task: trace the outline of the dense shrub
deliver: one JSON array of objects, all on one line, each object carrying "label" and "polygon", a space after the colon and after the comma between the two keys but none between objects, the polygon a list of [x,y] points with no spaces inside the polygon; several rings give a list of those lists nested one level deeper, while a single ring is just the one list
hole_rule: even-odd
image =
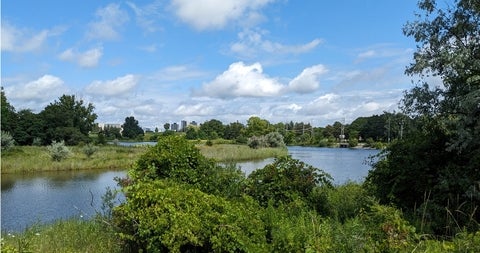
[{"label": "dense shrub", "polygon": [[82,150],[85,155],[89,158],[96,152],[98,151],[98,147],[97,147],[92,144],[88,144],[84,146]]},{"label": "dense shrub", "polygon": [[254,149],[267,147],[267,142],[264,136],[253,136],[249,138],[248,139],[247,144],[250,148],[254,148]]},{"label": "dense shrub", "polygon": [[71,152],[67,146],[66,147],[64,141],[59,142],[53,141],[51,145],[47,146],[47,149],[53,161],[60,161],[66,159],[71,153]]},{"label": "dense shrub", "polygon": [[5,131],[1,131],[1,150],[4,151],[5,151],[13,147],[15,142],[11,134]]},{"label": "dense shrub", "polygon": [[228,197],[239,196],[242,192],[244,180],[244,175],[240,169],[234,166],[220,166],[214,160],[204,157],[196,147],[182,136],[174,135],[160,137],[156,145],[152,147],[144,154],[139,159],[134,167],[130,172],[130,176],[135,180],[147,180],[168,179],[192,185],[207,193],[215,194]]},{"label": "dense shrub", "polygon": [[247,179],[247,187],[246,192],[264,206],[271,200],[275,203],[287,203],[292,201],[298,197],[305,199],[309,196],[315,187],[319,185],[331,185],[331,176],[323,171],[315,168],[289,156],[277,158],[272,164],[266,165],[263,169],[259,169],[252,172]]},{"label": "dense shrub", "polygon": [[267,252],[265,241],[265,231],[263,223],[258,212],[259,206],[252,199],[244,198],[240,201],[231,202],[219,197],[207,194],[188,186],[162,180],[158,180],[150,182],[139,182],[124,189],[127,199],[125,203],[114,209],[114,220],[116,225],[121,228],[120,237],[125,240],[132,251],[144,250],[149,252]]},{"label": "dense shrub", "polygon": [[284,147],[285,145],[283,138],[283,134],[282,136],[279,132],[272,132],[264,136],[269,147]]}]

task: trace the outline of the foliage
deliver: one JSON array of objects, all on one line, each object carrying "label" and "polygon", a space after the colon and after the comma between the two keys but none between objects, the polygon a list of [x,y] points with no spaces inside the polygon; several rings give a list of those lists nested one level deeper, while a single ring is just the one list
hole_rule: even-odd
[{"label": "foliage", "polygon": [[2,85],[1,90],[1,99],[0,103],[1,109],[1,115],[0,113],[1,118],[0,122],[1,126],[0,129],[3,131],[9,132],[13,132],[14,128],[15,120],[15,109],[8,101],[5,95],[4,89]]},{"label": "foliage", "polygon": [[1,252],[11,253],[24,252],[116,252],[122,252],[121,245],[112,228],[105,225],[94,220],[82,220],[74,218],[67,220],[61,220],[57,221],[52,224],[38,224],[28,228],[23,233],[10,233],[6,234],[2,230],[1,246],[0,244]]},{"label": "foliage", "polygon": [[123,129],[122,134],[123,137],[131,139],[137,138],[139,135],[142,136],[143,136],[144,132],[142,128],[139,125],[138,121],[132,116],[125,118],[125,122],[122,126]]},{"label": "foliage", "polygon": [[150,182],[139,182],[124,189],[127,199],[125,203],[114,209],[114,219],[117,226],[121,228],[120,237],[126,241],[133,251],[144,250],[148,252],[184,252],[188,251],[203,252],[265,252],[264,245],[265,232],[262,221],[257,213],[258,205],[249,198],[244,198],[239,201],[231,202],[219,197],[207,194],[180,184],[159,180]]},{"label": "foliage", "polygon": [[2,130],[1,133],[1,149],[2,151],[6,151],[10,149],[14,146],[15,142],[11,134],[7,132]]},{"label": "foliage", "polygon": [[346,221],[355,217],[360,213],[360,211],[375,203],[373,199],[361,185],[354,182],[348,182],[342,185],[338,186],[334,188],[327,188],[326,206],[325,210],[327,211],[326,215],[333,218],[341,223],[345,223]]},{"label": "foliage", "polygon": [[247,145],[251,148],[255,149],[267,147],[267,142],[265,138],[265,136],[253,136],[249,138],[248,137]]},{"label": "foliage", "polygon": [[218,120],[214,119],[210,119],[212,120],[207,121],[202,124],[201,124],[199,129],[202,133],[202,134],[206,136],[207,139],[215,139],[221,137],[223,137],[224,131],[224,127],[222,122]]},{"label": "foliage", "polygon": [[480,204],[480,196],[478,192],[480,184],[480,110],[478,106],[480,99],[480,59],[479,54],[480,42],[478,35],[480,31],[480,6],[478,1],[457,0],[454,5],[441,9],[434,0],[421,0],[418,7],[424,12],[416,21],[410,22],[403,28],[405,34],[414,38],[418,45],[413,62],[407,69],[407,74],[425,77],[429,75],[438,76],[443,82],[442,87],[433,87],[425,82],[405,93],[402,103],[403,111],[415,120],[415,132],[411,132],[406,138],[391,145],[369,174],[367,183],[382,203],[393,203],[401,208],[423,229],[444,235],[452,235],[464,230],[475,231],[479,229],[480,212],[477,211]]},{"label": "foliage", "polygon": [[259,118],[260,117],[252,116],[254,117],[250,117],[247,121],[247,125],[245,131],[246,136],[248,137],[257,136],[261,136],[266,134],[272,131],[273,129],[271,125],[267,120]]},{"label": "foliage", "polygon": [[353,148],[357,146],[358,144],[358,139],[354,137],[350,137],[348,141],[349,147],[352,147]]},{"label": "foliage", "polygon": [[266,206],[272,200],[274,204],[287,203],[291,202],[298,198],[306,199],[317,185],[321,185],[330,186],[332,179],[330,175],[322,171],[293,158],[289,156],[276,158],[274,162],[265,166],[264,168],[253,171],[247,178],[247,184],[246,193],[258,201],[261,205]]},{"label": "foliage", "polygon": [[90,158],[94,153],[98,151],[98,147],[97,147],[92,144],[88,144],[83,147],[83,153],[88,157],[86,158]]},{"label": "foliage", "polygon": [[59,162],[67,158],[71,153],[68,147],[66,146],[65,145],[64,141],[58,142],[54,141],[50,144],[52,145],[47,146],[47,149],[53,161]]},{"label": "foliage", "polygon": [[59,141],[64,140],[67,145],[75,145],[82,141],[88,140],[88,134],[93,128],[97,115],[93,113],[94,107],[92,104],[84,105],[82,100],[76,100],[75,95],[64,95],[59,98],[59,100],[46,106],[40,115],[45,133],[45,143],[51,143],[52,140]]},{"label": "foliage", "polygon": [[271,132],[264,136],[269,147],[284,147],[285,145],[284,141],[283,140],[283,136],[278,132]]}]

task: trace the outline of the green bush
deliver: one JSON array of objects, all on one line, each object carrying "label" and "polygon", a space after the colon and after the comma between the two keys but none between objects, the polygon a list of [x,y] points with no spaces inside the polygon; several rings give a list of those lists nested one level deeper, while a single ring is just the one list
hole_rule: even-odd
[{"label": "green bush", "polygon": [[98,151],[98,147],[95,146],[91,144],[88,144],[84,146],[82,150],[85,155],[89,158],[96,152]]},{"label": "green bush", "polygon": [[267,252],[265,241],[265,228],[258,212],[259,206],[251,198],[244,198],[240,201],[230,202],[220,197],[203,193],[188,186],[162,180],[148,182],[139,182],[124,189],[128,201],[114,209],[114,222],[121,230],[118,236],[125,241],[132,251],[137,252],[141,250],[149,252]]},{"label": "green bush", "polygon": [[367,191],[363,189],[361,185],[354,182],[348,182],[344,184],[327,190],[327,204],[328,216],[333,218],[337,220],[342,223],[346,222],[349,219],[353,218],[359,214],[361,210],[374,203],[373,198],[368,195]]},{"label": "green bush", "polygon": [[14,142],[15,142],[12,135],[9,133],[5,131],[1,131],[1,150],[4,151],[8,150],[14,146]]},{"label": "green bush", "polygon": [[264,136],[253,136],[249,138],[248,139],[247,144],[249,147],[254,149],[267,147],[267,145],[268,145]]},{"label": "green bush", "polygon": [[67,158],[71,153],[71,152],[67,146],[66,147],[64,141],[59,142],[53,141],[51,145],[47,146],[47,149],[52,159],[53,160],[58,162]]},{"label": "green bush", "polygon": [[258,201],[261,205],[266,206],[271,199],[276,204],[290,202],[299,197],[306,200],[315,187],[319,185],[331,185],[331,176],[323,171],[315,168],[289,156],[284,157],[276,158],[274,162],[265,166],[264,168],[253,171],[247,178],[247,184],[246,193]]},{"label": "green bush", "polygon": [[146,180],[169,179],[175,181],[189,184],[207,193],[230,197],[237,196],[242,192],[245,177],[242,171],[236,167],[228,166],[223,167],[219,165],[213,160],[203,156],[195,145],[181,136],[173,135],[160,137],[156,145],[152,147],[144,154],[139,159],[134,167],[130,172],[130,176],[135,180]]},{"label": "green bush", "polygon": [[272,132],[264,136],[269,147],[284,147],[285,145],[283,138],[283,134],[282,136],[279,132]]}]

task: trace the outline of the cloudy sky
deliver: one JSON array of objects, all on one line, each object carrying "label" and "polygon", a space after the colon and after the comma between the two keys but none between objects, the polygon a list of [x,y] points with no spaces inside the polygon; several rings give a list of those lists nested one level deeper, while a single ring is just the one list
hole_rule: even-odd
[{"label": "cloudy sky", "polygon": [[411,77],[404,76],[404,68],[411,62],[415,46],[414,40],[401,34],[403,25],[412,20],[417,9],[416,0],[393,1],[377,0],[349,0],[329,1],[307,0],[182,0],[94,1],[16,0],[1,2],[1,82],[8,100],[17,110],[28,109],[38,112],[64,94],[71,94],[93,104],[100,123],[123,123],[126,116],[134,116],[143,127],[162,127],[165,122],[220,120],[226,124],[237,121],[244,123],[250,116],[258,116],[274,123],[291,121],[308,122],[316,126],[324,126],[345,119],[348,123],[358,117],[396,110],[403,91],[412,87]]}]

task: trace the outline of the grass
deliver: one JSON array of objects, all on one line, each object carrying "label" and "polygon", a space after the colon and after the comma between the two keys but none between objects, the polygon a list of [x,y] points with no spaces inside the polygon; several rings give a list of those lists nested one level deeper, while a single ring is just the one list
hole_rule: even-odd
[{"label": "grass", "polygon": [[68,220],[59,220],[52,224],[44,225],[35,225],[28,228],[23,233],[12,233],[6,234],[2,233],[1,242],[1,252],[93,252],[122,252],[122,246],[114,231],[106,225],[101,223],[97,220],[89,220],[72,219]]},{"label": "grass", "polygon": [[52,160],[48,152],[46,147],[28,146],[19,146],[2,153],[1,166],[1,173],[11,173],[45,171],[74,170],[108,169],[113,170],[121,170],[130,168],[140,155],[144,153],[147,148],[143,147],[104,146],[100,146],[98,150],[89,158],[83,153],[83,147],[77,146],[69,147],[72,153],[67,159],[57,162]]},{"label": "grass", "polygon": [[197,144],[196,146],[204,156],[215,159],[218,162],[234,162],[252,160],[256,160],[287,155],[289,151],[285,148],[266,148],[254,149],[250,148],[246,145],[226,144],[215,144],[210,146],[203,144]]},{"label": "grass", "polygon": [[[46,147],[30,146],[17,146],[8,151],[1,152],[1,173],[27,173],[43,171],[78,170],[122,170],[129,169],[134,163],[149,147],[143,146],[131,146],[131,147],[107,145],[108,146],[99,146],[98,150],[89,158],[83,153],[83,147],[79,146],[69,147],[72,154],[66,159],[59,162],[53,161],[48,152]],[[229,162],[255,160],[286,155],[289,153],[286,148],[272,148],[252,149],[245,145],[229,144],[216,144],[208,146],[202,142],[196,145],[204,156],[214,159],[219,162]]]}]

